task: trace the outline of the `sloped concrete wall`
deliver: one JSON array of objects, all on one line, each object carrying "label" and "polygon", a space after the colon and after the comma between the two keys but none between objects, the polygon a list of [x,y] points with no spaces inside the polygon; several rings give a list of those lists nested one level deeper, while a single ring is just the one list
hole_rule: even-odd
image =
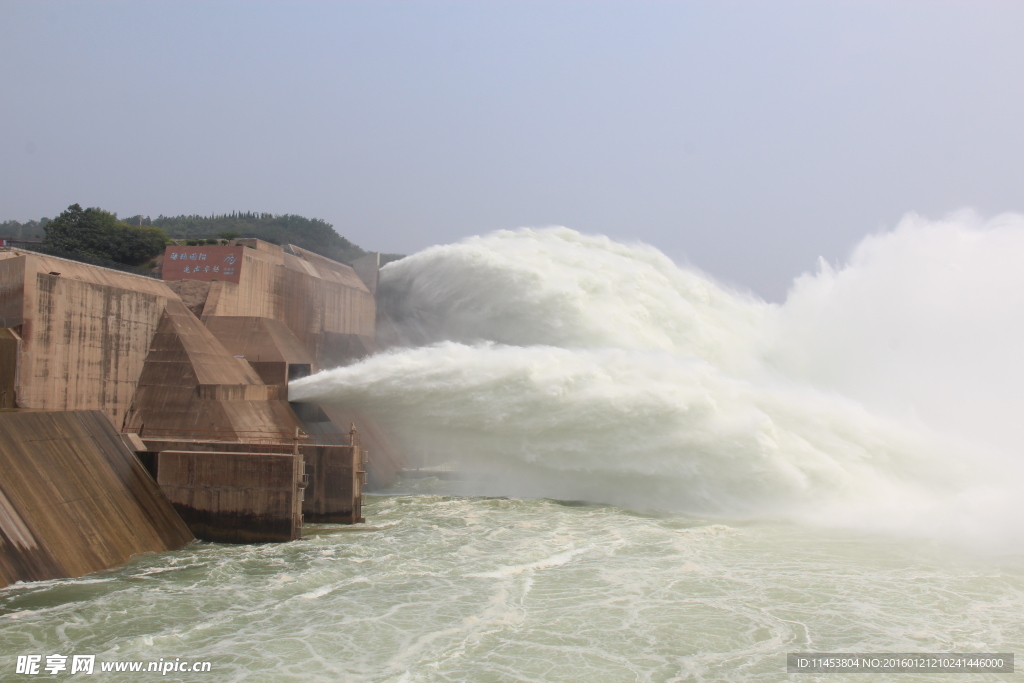
[{"label": "sloped concrete wall", "polygon": [[245,360],[235,358],[213,334],[178,301],[168,302],[144,363],[133,402],[124,423],[125,428],[138,432],[143,436],[169,430],[179,432],[220,432],[223,438],[232,433],[239,436],[254,432],[291,434],[300,424],[285,400],[286,388],[266,385]]},{"label": "sloped concrete wall", "polygon": [[107,414],[98,411],[44,412],[0,412],[0,586],[20,581],[73,577],[123,564],[134,554],[180,548],[194,538],[154,481],[134,455],[128,450]]},{"label": "sloped concrete wall", "polygon": [[24,318],[24,290],[26,257],[15,257],[10,253],[0,253],[0,327],[7,328],[15,328],[22,325]]}]

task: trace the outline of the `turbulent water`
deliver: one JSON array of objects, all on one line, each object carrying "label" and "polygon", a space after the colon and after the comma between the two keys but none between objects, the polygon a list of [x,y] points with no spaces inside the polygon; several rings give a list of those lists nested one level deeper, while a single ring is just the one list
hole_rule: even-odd
[{"label": "turbulent water", "polygon": [[[167,679],[197,681],[597,681],[784,681],[786,651],[1023,651],[1024,568],[1018,562],[958,556],[932,544],[773,524],[719,523],[668,516],[643,515],[618,508],[547,501],[455,497],[420,491],[415,495],[372,496],[366,508],[369,529],[319,526],[305,530],[310,539],[290,544],[234,547],[200,543],[182,551],[139,558],[127,567],[75,580],[16,585],[1,592],[0,640],[7,680],[13,679],[15,653],[96,654],[100,661],[202,660],[213,663],[212,673]],[[151,680],[156,674],[112,674],[110,680]],[[1014,680],[1012,675],[973,674],[971,681]],[[869,676],[863,680],[929,680],[924,674],[899,677]],[[800,674],[800,680],[832,680],[836,677]]]},{"label": "turbulent water", "polygon": [[963,214],[940,224],[909,216],[891,233],[868,237],[841,269],[822,264],[818,273],[797,279],[785,304],[772,305],[718,286],[698,272],[680,268],[651,246],[622,244],[564,229],[506,231],[433,248],[385,267],[382,282],[403,334],[421,343],[293,383],[292,398],[362,405],[386,423],[430,463],[453,461],[474,477],[471,493],[583,500],[725,518],[775,519],[948,538],[998,549],[1021,546],[1024,526],[1024,421],[1019,418],[1024,371],[1024,217],[1010,215],[985,223]]},{"label": "turbulent water", "polygon": [[[334,681],[784,681],[786,651],[1024,652],[1024,490],[1020,386],[1024,386],[1024,217],[1009,214],[986,222],[965,213],[937,223],[910,216],[891,232],[865,238],[846,264],[828,265],[796,280],[784,304],[768,304],[673,263],[654,248],[556,229],[501,232],[427,250],[385,267],[380,284],[404,347],[291,384],[292,399],[350,404],[373,414],[420,464],[439,472],[367,499],[367,527],[309,526],[305,542],[261,546],[193,545],[182,551],[142,557],[122,568],[74,580],[17,585],[0,591],[0,641],[11,671],[16,653],[94,654],[105,660],[208,659],[214,671],[179,680]],[[927,674],[871,677],[871,680],[931,680]],[[1014,675],[976,674],[970,680],[1015,680]]]}]

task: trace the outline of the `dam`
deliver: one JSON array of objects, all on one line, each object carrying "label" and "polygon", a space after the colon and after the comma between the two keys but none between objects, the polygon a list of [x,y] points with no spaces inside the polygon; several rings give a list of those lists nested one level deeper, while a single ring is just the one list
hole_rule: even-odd
[{"label": "dam", "polygon": [[292,245],[276,245],[256,239],[236,239],[223,245],[167,246],[154,277],[126,273],[17,248],[0,247],[0,462],[0,583],[77,575],[120,564],[136,553],[181,547],[192,539],[241,543],[290,541],[301,537],[303,522],[360,523],[363,485],[387,486],[402,465],[402,457],[370,414],[328,406],[288,403],[288,382],[324,369],[348,364],[375,351],[379,255],[370,253],[348,266]]}]

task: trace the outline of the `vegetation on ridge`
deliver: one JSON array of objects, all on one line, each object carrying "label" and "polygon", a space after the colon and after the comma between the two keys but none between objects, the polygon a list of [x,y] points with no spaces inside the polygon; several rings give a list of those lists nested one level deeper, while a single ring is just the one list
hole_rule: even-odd
[{"label": "vegetation on ridge", "polygon": [[19,240],[43,239],[45,226],[51,219],[44,217],[39,220],[30,220],[23,223],[13,220],[8,220],[0,223],[0,238]]},{"label": "vegetation on ridge", "polygon": [[[134,229],[160,229],[167,238],[183,242],[213,242],[214,238],[252,237],[278,244],[291,244],[343,263],[349,263],[368,253],[337,233],[331,224],[321,219],[311,219],[296,215],[247,212],[234,212],[229,214],[205,216],[196,215],[158,216],[155,220],[147,216],[137,215],[118,221],[116,215],[97,208],[83,210],[76,203],[66,213],[76,207],[79,212],[100,212],[112,217],[116,223]],[[22,239],[41,236],[50,220],[44,219],[21,224],[16,221],[0,222],[0,235]],[[68,253],[78,251],[99,258],[101,250],[83,234],[84,241],[81,249],[58,248]],[[118,258],[127,258],[123,248],[119,248],[116,259],[113,252],[108,251],[104,257],[123,263],[129,263]],[[381,254],[381,264],[403,258],[400,254]],[[99,216],[90,214],[90,220]],[[48,235],[47,243],[52,244]]]},{"label": "vegetation on ridge", "polygon": [[166,234],[160,228],[149,226],[134,226],[119,220],[115,214],[96,207],[83,209],[77,202],[45,225],[45,244],[63,252],[88,255],[130,266],[140,266],[162,252],[167,242]]}]

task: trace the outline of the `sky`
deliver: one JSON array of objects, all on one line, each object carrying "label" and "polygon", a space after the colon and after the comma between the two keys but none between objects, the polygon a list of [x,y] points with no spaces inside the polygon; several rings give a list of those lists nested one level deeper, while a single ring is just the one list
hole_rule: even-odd
[{"label": "sky", "polygon": [[499,229],[556,225],[654,245],[678,262],[696,266],[726,284],[780,302],[797,274],[816,269],[819,257],[840,264],[863,236],[893,228],[908,211],[934,218],[968,207],[988,216],[1024,208],[1024,2],[845,1],[578,2],[355,2],[60,2],[0,0],[0,221],[52,217],[72,203],[101,207],[123,216],[244,211],[291,213],[324,219],[365,249],[404,253]]}]

